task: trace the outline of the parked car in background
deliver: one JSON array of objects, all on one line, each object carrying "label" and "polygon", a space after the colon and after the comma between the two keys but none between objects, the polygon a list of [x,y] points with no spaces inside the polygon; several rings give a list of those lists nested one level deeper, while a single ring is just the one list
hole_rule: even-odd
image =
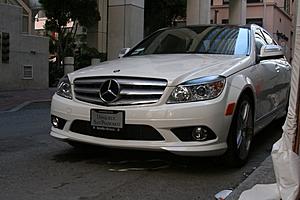
[{"label": "parked car in background", "polygon": [[192,156],[216,156],[221,155],[229,163],[235,166],[241,166],[247,161],[252,139],[255,134],[275,119],[282,117],[286,114],[290,84],[291,67],[285,58],[281,48],[264,29],[256,25],[237,26],[225,25],[207,25],[205,26],[190,26],[179,28],[170,28],[159,30],[148,37],[130,50],[123,49],[119,59],[102,63],[97,66],[92,66],[69,74],[62,79],[53,98],[51,108],[52,127],[50,134],[54,137],[68,142],[73,145],[80,143],[86,143],[110,147],[132,149],[168,151],[174,154]]}]

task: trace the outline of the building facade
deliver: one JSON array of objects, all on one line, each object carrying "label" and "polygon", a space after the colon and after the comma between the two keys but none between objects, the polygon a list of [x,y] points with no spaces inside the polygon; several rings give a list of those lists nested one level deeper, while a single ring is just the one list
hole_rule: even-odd
[{"label": "building facade", "polygon": [[[40,9],[33,6],[38,4],[33,0],[0,0],[0,11],[1,9],[0,28],[1,35],[5,36],[9,35],[9,62],[0,62],[0,89],[44,88],[48,86],[48,39],[36,36],[34,29],[35,25],[41,32],[43,24],[42,20],[46,21],[43,15],[40,19],[35,17]],[[260,25],[270,32],[281,46],[285,47],[286,55],[289,59],[293,51],[293,36],[294,0],[187,0],[186,9],[186,24],[196,24],[211,23],[215,24],[240,23],[255,23]],[[97,0],[99,9],[101,16],[101,21],[88,29],[86,33],[88,46],[97,48],[100,53],[106,53],[109,60],[117,58],[120,49],[127,47],[131,47],[143,39],[145,27],[144,18],[145,4],[149,1],[154,0]]]},{"label": "building facade", "polygon": [[97,48],[100,53],[106,53],[109,60],[116,58],[119,54],[119,50],[125,47],[131,47],[144,38],[144,0],[98,0],[98,8],[101,16],[101,20],[95,26],[88,29],[87,34],[88,46]]},{"label": "building facade", "polygon": [[[294,21],[293,22],[295,12],[293,8],[295,7],[294,0],[247,0],[246,17],[246,24],[254,23],[263,27],[275,38],[280,45],[284,47],[286,56],[289,58],[291,57],[293,49]],[[218,24],[229,24],[229,0],[211,0],[211,23]]]},{"label": "building facade", "polygon": [[0,0],[0,11],[1,15],[0,20],[0,34],[1,38],[0,43],[0,90],[25,89],[40,89],[48,87],[48,57],[49,53],[48,42],[48,38],[37,36],[31,34],[33,30],[32,10],[27,8],[30,6],[21,0],[12,1],[6,0]]},{"label": "building facade", "polygon": [[[294,0],[207,0],[187,0],[187,24],[198,24],[203,23],[220,24],[250,23],[254,23],[260,25],[273,35],[277,42],[284,47],[286,56],[290,59],[290,55],[292,55],[293,33],[293,17]],[[94,28],[88,30],[88,44],[93,47],[97,48],[102,53],[108,53],[108,59],[116,58],[120,49],[126,47],[131,47],[141,40],[144,35],[144,12],[146,0],[98,0],[99,9],[102,19]],[[230,23],[230,17],[232,21]]]}]

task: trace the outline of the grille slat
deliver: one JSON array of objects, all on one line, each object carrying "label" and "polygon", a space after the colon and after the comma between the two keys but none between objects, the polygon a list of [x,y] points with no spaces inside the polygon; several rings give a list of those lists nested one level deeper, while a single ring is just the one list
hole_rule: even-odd
[{"label": "grille slat", "polygon": [[99,89],[95,88],[76,88],[73,90],[77,93],[83,93],[94,94],[98,94],[99,93]]},{"label": "grille slat", "polygon": [[[74,80],[74,88],[75,98],[82,101],[94,104],[109,106],[135,105],[140,104],[147,104],[154,103],[158,102],[161,97],[162,96],[167,85],[167,81],[163,79],[141,78],[117,77],[90,77],[86,78],[78,78]],[[119,97],[116,101],[109,103],[103,102],[100,98],[99,94],[101,85],[106,81],[112,79],[118,82],[120,86],[120,92]]]},{"label": "grille slat", "polygon": [[120,93],[122,95],[162,95],[164,91],[165,90],[148,90],[144,89],[140,90],[136,89],[122,89]]},{"label": "grille slat", "polygon": [[150,79],[146,80],[148,79],[141,80],[135,79],[114,79],[116,80],[122,85],[140,86],[150,86],[165,87],[166,85],[166,81],[160,80]]},{"label": "grille slat", "polygon": [[[145,104],[156,103],[157,101],[157,99],[148,99],[146,100],[138,100],[134,101],[128,100],[122,100],[118,101],[118,104],[116,105],[130,105]],[[110,104],[112,106],[117,104]]]},{"label": "grille slat", "polygon": [[102,83],[106,80],[108,79],[94,79],[90,78],[92,79],[81,79],[83,80],[79,79],[76,79],[74,82],[74,84],[79,85],[85,85],[98,84],[100,85]]},{"label": "grille slat", "polygon": [[76,95],[76,98],[79,100],[86,102],[99,104],[102,103],[101,99],[99,98],[100,99],[84,96],[80,95]]}]

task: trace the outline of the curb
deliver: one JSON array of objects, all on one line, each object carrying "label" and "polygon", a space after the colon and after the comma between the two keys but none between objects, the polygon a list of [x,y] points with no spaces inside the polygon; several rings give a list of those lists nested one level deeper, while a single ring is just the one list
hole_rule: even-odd
[{"label": "curb", "polygon": [[271,157],[272,156],[268,156],[254,172],[246,179],[236,188],[234,190],[226,199],[227,200],[238,200],[241,194],[246,190],[247,190],[251,189],[254,185],[259,184],[267,184],[276,183],[276,181],[273,167],[273,163]]},{"label": "curb", "polygon": [[51,99],[43,99],[41,100],[36,100],[26,101],[8,110],[2,111],[0,111],[0,114],[9,113],[16,112],[29,105],[35,103],[51,102]]}]

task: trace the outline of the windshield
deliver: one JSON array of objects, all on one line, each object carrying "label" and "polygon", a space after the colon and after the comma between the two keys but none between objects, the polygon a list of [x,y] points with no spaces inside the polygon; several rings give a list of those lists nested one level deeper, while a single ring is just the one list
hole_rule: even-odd
[{"label": "windshield", "polygon": [[154,33],[154,34],[147,38],[131,50],[126,56],[146,55],[153,54],[169,54],[186,53],[209,54],[239,55],[247,55],[249,52],[249,29],[245,28],[234,27],[214,26],[201,26],[199,27],[195,27],[181,28],[161,30]]}]

